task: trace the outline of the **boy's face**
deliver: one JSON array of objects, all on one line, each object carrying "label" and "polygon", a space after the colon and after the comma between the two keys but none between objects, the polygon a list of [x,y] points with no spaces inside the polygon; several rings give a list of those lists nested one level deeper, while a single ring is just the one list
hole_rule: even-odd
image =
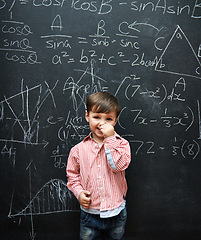
[{"label": "boy's face", "polygon": [[104,132],[100,129],[104,127],[103,126],[111,128],[112,125],[113,129],[117,121],[116,111],[112,111],[108,113],[99,113],[91,111],[88,113],[86,110],[85,114],[87,122],[89,122],[89,125],[93,135],[93,138],[98,141],[103,141],[104,137]]}]

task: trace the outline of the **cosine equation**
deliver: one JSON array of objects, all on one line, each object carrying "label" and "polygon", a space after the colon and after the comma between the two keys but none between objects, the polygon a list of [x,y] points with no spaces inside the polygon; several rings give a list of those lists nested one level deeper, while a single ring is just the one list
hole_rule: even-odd
[{"label": "cosine equation", "polygon": [[[52,33],[50,34],[41,36],[42,42],[45,41],[45,49],[49,52],[48,56],[53,65],[75,63],[86,64],[92,61],[92,60],[100,64],[105,64],[109,66],[114,67],[121,63],[124,65],[129,64],[132,68],[141,67],[152,68],[156,71],[179,75],[201,78],[200,73],[201,65],[198,57],[200,54],[200,47],[198,47],[198,53],[196,54],[190,42],[180,26],[178,26],[165,47],[164,45],[165,36],[154,37],[151,47],[155,51],[154,56],[149,56],[149,54],[141,48],[141,44],[139,38],[141,32],[138,27],[142,25],[135,21],[131,23],[124,21],[117,25],[116,33],[116,37],[107,32],[107,22],[104,20],[100,20],[97,24],[95,33],[88,36],[80,36],[76,37],[71,34],[54,34],[54,29],[59,27],[61,31],[63,27],[61,16],[57,15],[53,21],[51,27]],[[9,20],[11,21],[2,21],[1,33],[7,37],[0,44],[0,51],[5,52],[5,60],[21,63],[36,64],[42,63],[39,59],[37,52],[32,49],[31,42],[31,35],[34,35],[30,27],[26,23]],[[191,60],[189,60],[184,64],[182,57],[182,54],[184,50],[189,52]],[[178,62],[175,62],[175,58],[171,51],[168,50],[173,48],[181,55]],[[160,29],[150,24],[146,23],[145,26],[154,29],[155,32],[159,33]],[[15,39],[10,40],[9,35],[10,35]],[[58,20],[59,26],[55,25]],[[174,64],[171,64],[171,59],[173,60]],[[111,48],[111,52],[107,50]],[[189,65],[190,62],[194,64]],[[79,53],[77,57],[77,52]]]},{"label": "cosine equation", "polygon": [[[168,0],[159,0],[145,1],[142,3],[139,1],[128,1],[124,0],[117,3],[112,0],[90,1],[92,0],[73,0],[69,1],[61,0],[48,0],[50,1],[42,0],[35,0],[31,1],[27,0],[21,0],[20,3],[22,5],[26,5],[31,4],[35,7],[50,7],[59,8],[68,7],[73,9],[76,11],[81,11],[88,12],[93,14],[104,15],[112,13],[115,4],[115,8],[125,8],[133,12],[143,12],[150,13],[150,12],[158,14],[164,15],[168,14],[177,16],[182,15],[188,16],[192,18],[199,18],[201,17],[199,9],[201,8],[199,0],[194,0],[192,4],[187,4],[180,2],[175,2],[174,4]],[[15,1],[11,2],[5,0],[0,4],[0,9],[2,9],[9,5],[9,11],[11,11],[15,5]]]},{"label": "cosine equation", "polygon": [[[125,22],[120,22],[116,35],[117,38],[111,37],[106,33],[106,23],[104,20],[100,20],[97,26],[97,29],[95,34],[88,37],[84,36],[79,36],[77,40],[79,40],[76,46],[80,46],[80,51],[78,59],[74,54],[72,44],[75,40],[72,36],[60,35],[53,35],[55,34],[40,37],[46,39],[46,49],[54,50],[51,62],[53,65],[68,63],[78,63],[85,64],[93,60],[100,64],[105,64],[114,68],[117,64],[122,63],[123,65],[128,64],[133,68],[139,67],[152,68],[156,71],[179,75],[194,77],[200,79],[200,73],[201,65],[198,57],[200,54],[200,47],[198,47],[198,53],[195,52],[190,42],[180,26],[178,26],[167,44],[164,46],[165,36],[160,36],[155,39],[150,47],[154,49],[155,53],[155,56],[151,56],[141,49],[140,42],[138,39],[140,30],[136,27],[137,23],[135,22],[131,23]],[[184,63],[182,52],[184,51],[188,53],[191,60]],[[175,58],[170,49],[173,49],[177,50],[177,54],[181,56],[177,62],[175,62]],[[146,26],[152,26],[153,30],[159,33],[159,29],[147,23]],[[112,55],[107,50],[111,48]],[[90,49],[84,47],[86,44]],[[190,61],[194,64],[188,65]],[[61,53],[58,53],[59,49]]]},{"label": "cosine equation", "polygon": [[5,59],[9,61],[24,64],[39,64],[42,62],[38,61],[38,57],[37,52],[32,49],[30,37],[33,33],[29,25],[26,24],[22,22],[20,22],[9,20],[10,21],[5,20],[7,21],[2,21],[1,33],[7,37],[0,44],[0,51],[5,52]]}]

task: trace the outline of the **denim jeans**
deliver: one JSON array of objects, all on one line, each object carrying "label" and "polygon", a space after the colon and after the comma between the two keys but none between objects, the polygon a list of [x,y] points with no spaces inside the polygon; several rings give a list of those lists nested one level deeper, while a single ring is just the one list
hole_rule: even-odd
[{"label": "denim jeans", "polygon": [[115,239],[118,240],[122,239],[124,234],[127,217],[127,215],[126,206],[119,214],[119,215],[109,218],[102,218],[101,219],[99,215],[91,214],[87,213],[81,210],[80,223],[80,240],[104,239],[107,240]]}]

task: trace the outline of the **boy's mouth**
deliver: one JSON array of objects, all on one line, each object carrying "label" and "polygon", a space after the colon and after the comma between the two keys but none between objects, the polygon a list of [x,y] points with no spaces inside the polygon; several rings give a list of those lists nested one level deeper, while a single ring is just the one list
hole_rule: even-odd
[{"label": "boy's mouth", "polygon": [[97,126],[97,130],[101,132],[102,132],[100,128],[98,127]]}]

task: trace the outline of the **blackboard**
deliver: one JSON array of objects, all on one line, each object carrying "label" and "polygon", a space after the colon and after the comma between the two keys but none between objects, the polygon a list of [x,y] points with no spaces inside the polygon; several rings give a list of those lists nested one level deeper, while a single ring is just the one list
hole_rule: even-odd
[{"label": "blackboard", "polygon": [[[119,0],[19,0],[0,0],[0,7],[0,177],[1,181],[0,204],[1,239],[79,239],[79,204],[66,186],[67,181],[65,171],[68,155],[71,148],[85,137],[90,131],[84,116],[86,96],[97,91],[109,91],[119,99],[122,109],[116,128],[117,132],[129,141],[132,149],[132,161],[126,173],[128,184],[127,206],[129,211],[125,239],[162,239],[161,234],[172,239],[190,239],[200,239],[201,213],[201,152],[201,67],[200,63],[201,53],[201,1],[148,0],[137,1]],[[169,237],[173,233],[175,238]]]}]

